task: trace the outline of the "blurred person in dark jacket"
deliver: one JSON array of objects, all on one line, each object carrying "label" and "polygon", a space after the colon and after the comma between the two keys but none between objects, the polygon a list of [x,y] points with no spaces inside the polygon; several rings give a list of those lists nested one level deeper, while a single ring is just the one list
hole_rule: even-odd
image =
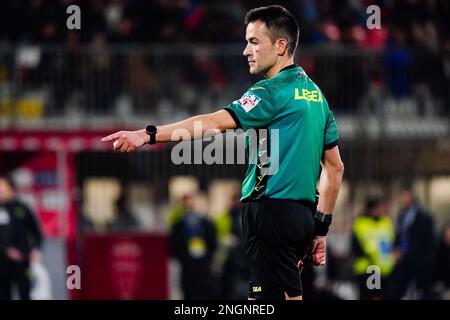
[{"label": "blurred person in dark jacket", "polygon": [[0,300],[8,300],[12,299],[12,291],[13,285],[17,286],[20,300],[30,300],[31,279],[30,262],[40,260],[41,258],[40,248],[42,244],[42,234],[40,230],[38,222],[34,215],[28,207],[17,199],[15,186],[11,178],[4,176],[0,176]]},{"label": "blurred person in dark jacket", "polygon": [[124,232],[137,231],[139,224],[132,212],[128,208],[126,198],[123,192],[119,197],[116,202],[116,206],[117,212],[115,217],[111,223],[109,227],[111,231],[120,232]]},{"label": "blurred person in dark jacket", "polygon": [[396,238],[394,248],[394,255],[396,259],[396,263],[392,277],[391,299],[403,299],[410,288],[414,288],[417,299],[431,299],[432,270],[435,242],[433,223],[431,215],[421,208],[413,190],[412,186],[408,184],[403,187],[400,196],[401,208],[398,218],[396,228]]},{"label": "blurred person in dark jacket", "polygon": [[450,220],[444,226],[439,241],[436,252],[434,261],[433,278],[434,282],[438,285],[439,297],[445,300],[450,300],[450,239]]},{"label": "blurred person in dark jacket", "polygon": [[186,211],[184,215],[173,227],[170,237],[170,254],[177,259],[181,266],[181,286],[185,300],[211,299],[212,287],[214,284],[211,273],[212,259],[217,246],[216,234],[216,230],[213,224],[206,218],[201,216],[194,208],[195,195],[189,194],[184,197],[183,201],[186,207]]}]

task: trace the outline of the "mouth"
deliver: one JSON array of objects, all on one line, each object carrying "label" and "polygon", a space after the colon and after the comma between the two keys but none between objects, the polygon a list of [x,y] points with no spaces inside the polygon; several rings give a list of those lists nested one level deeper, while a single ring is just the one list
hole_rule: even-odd
[{"label": "mouth", "polygon": [[255,64],[255,61],[248,61],[249,66],[250,65]]}]

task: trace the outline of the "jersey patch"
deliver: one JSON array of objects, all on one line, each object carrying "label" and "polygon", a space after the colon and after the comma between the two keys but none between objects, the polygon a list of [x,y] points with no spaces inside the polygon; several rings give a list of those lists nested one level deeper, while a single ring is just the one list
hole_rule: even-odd
[{"label": "jersey patch", "polygon": [[251,111],[254,107],[256,107],[261,100],[262,99],[253,94],[251,94],[247,92],[238,100],[236,102],[247,112]]}]

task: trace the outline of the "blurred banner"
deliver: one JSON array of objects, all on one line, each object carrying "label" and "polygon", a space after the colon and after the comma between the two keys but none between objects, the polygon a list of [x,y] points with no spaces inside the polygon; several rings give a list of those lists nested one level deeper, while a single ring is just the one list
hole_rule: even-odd
[{"label": "blurred banner", "polygon": [[137,235],[110,234],[106,235],[93,234],[84,236],[83,243],[82,293],[80,299],[168,299],[169,295],[168,284],[168,271],[167,240],[166,236],[145,234]]}]

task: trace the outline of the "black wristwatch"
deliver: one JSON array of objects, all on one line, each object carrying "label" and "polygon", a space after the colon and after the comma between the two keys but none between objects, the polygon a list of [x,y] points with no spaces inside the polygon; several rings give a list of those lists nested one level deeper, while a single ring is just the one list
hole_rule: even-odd
[{"label": "black wristwatch", "polygon": [[150,139],[149,144],[151,145],[156,143],[156,139],[157,127],[153,125],[148,125],[145,130],[146,130],[146,132],[150,137]]},{"label": "black wristwatch", "polygon": [[322,212],[317,210],[314,217],[317,221],[324,223],[328,225],[330,225],[332,221],[332,214],[326,214]]},{"label": "black wristwatch", "polygon": [[332,221],[332,214],[324,214],[324,213],[317,210],[314,215],[314,235],[322,236],[326,236],[327,234]]}]

